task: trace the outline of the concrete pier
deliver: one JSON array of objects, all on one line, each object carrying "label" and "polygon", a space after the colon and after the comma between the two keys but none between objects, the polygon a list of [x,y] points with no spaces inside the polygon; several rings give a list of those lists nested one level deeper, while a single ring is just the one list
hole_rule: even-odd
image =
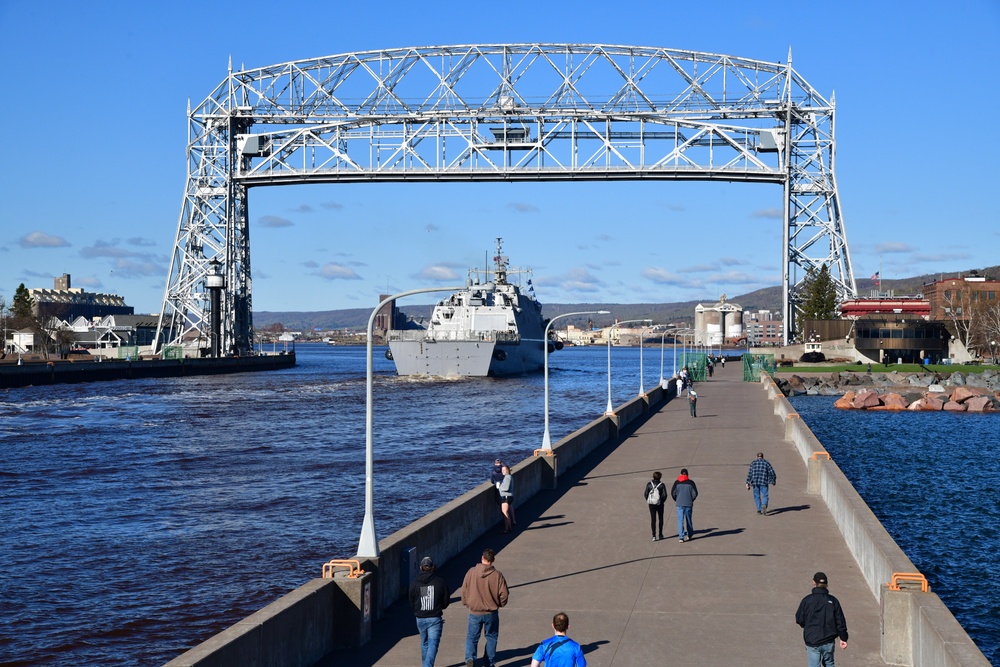
[{"label": "concrete pier", "polygon": [[[918,574],[771,380],[745,383],[736,365],[699,384],[698,418],[690,417],[686,400],[654,389],[554,444],[555,457],[533,457],[514,465],[518,528],[511,534],[499,535],[499,515],[488,484],[482,484],[380,542],[381,558],[361,563],[374,585],[363,594],[362,625],[338,613],[290,645],[284,627],[306,600],[336,599],[337,579],[317,579],[169,663],[173,667],[233,664],[224,655],[254,657],[246,664],[396,667],[420,664],[420,646],[412,613],[401,595],[416,560],[430,554],[453,592],[436,665],[463,666],[467,613],[458,596],[464,574],[490,546],[511,588],[510,603],[501,610],[497,665],[525,666],[538,643],[550,635],[552,614],[562,610],[571,616],[570,636],[582,644],[591,667],[684,663],[759,666],[805,664],[805,648],[793,615],[801,598],[810,592],[815,570],[828,573],[831,592],[842,601],[851,637],[847,651],[837,650],[839,664],[987,667],[989,663],[933,592],[913,590],[905,579],[899,590],[888,589],[895,573]],[[693,511],[695,535],[691,542],[679,543],[673,502],[667,501],[663,541],[652,541],[643,490],[654,469],[661,471],[668,489],[682,467],[688,469],[700,492]],[[759,450],[776,468],[779,483],[772,490],[768,516],[758,515],[744,482],[749,464]],[[334,649],[357,642],[360,630],[363,647]]]},{"label": "concrete pier", "polygon": [[[527,664],[536,645],[551,634],[551,616],[564,610],[571,619],[570,635],[584,646],[589,666],[664,665],[682,661],[705,665],[804,665],[806,651],[793,615],[801,598],[810,592],[812,574],[820,569],[830,576],[830,589],[843,603],[851,638],[847,652],[838,651],[838,659],[849,665],[882,665],[879,600],[874,596],[821,497],[807,493],[808,468],[794,446],[784,440],[784,426],[759,384],[741,382],[737,366],[699,384],[698,418],[691,418],[684,397],[665,405],[619,446],[601,448],[561,477],[557,489],[543,492],[517,510],[518,530],[510,535],[488,534],[440,570],[456,592],[465,573],[487,545],[498,551],[496,564],[511,585],[510,603],[502,611],[498,664]],[[327,664],[397,666],[418,664],[420,649],[411,611],[397,603],[376,626],[370,643],[354,654],[341,653]],[[653,470],[661,470],[668,488],[685,466],[699,487],[693,514],[695,539],[679,544],[673,502],[667,501],[663,541],[651,541],[648,511],[641,493]],[[758,515],[744,482],[749,462],[762,450],[777,471],[778,483],[772,490],[769,516]],[[455,595],[446,614],[438,665],[463,665],[467,611]]]}]

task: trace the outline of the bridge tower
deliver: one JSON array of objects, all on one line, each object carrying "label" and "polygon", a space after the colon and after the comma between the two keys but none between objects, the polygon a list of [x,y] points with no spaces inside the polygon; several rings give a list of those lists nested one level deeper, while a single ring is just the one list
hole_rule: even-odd
[{"label": "bridge tower", "polygon": [[[170,354],[252,354],[253,344],[248,197],[249,188],[287,184],[389,181],[720,180],[777,184],[783,187],[782,277],[786,343],[794,333],[798,290],[808,270],[828,265],[840,299],[853,298],[856,290],[834,171],[834,108],[793,69],[790,55],[786,63],[654,47],[577,44],[497,44],[405,48],[346,54],[234,71],[199,105],[189,109],[188,174],[163,301],[157,343],[169,346]],[[213,343],[213,299],[221,329]]]}]

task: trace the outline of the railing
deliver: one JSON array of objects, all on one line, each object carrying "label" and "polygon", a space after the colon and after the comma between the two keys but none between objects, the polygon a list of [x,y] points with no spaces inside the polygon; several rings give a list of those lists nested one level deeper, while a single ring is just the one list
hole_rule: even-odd
[{"label": "railing", "polygon": [[390,342],[394,341],[411,342],[425,342],[429,343],[453,341],[469,341],[492,342],[500,344],[518,344],[522,341],[518,333],[510,331],[484,331],[476,332],[449,330],[440,330],[432,332],[425,330],[389,330],[386,335],[386,340]]},{"label": "railing", "polygon": [[743,380],[746,382],[756,382],[760,381],[761,372],[765,372],[769,375],[773,377],[776,368],[773,354],[745,354],[742,356],[743,364]]}]

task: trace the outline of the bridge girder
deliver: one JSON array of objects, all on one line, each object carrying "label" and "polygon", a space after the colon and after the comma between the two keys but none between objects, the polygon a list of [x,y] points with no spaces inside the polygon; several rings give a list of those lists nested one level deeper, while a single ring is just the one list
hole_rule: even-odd
[{"label": "bridge girder", "polygon": [[721,180],[783,184],[785,197],[783,270],[786,341],[793,330],[798,287],[809,269],[828,265],[842,300],[856,293],[834,174],[833,105],[822,97],[788,64],[714,54],[650,47],[571,44],[500,44],[423,47],[353,53],[230,72],[214,92],[189,112],[188,177],[161,314],[162,337],[167,343],[211,347],[209,276],[221,271],[224,278],[220,349],[243,355],[253,348],[250,258],[247,196],[249,188],[283,184],[388,181]]}]

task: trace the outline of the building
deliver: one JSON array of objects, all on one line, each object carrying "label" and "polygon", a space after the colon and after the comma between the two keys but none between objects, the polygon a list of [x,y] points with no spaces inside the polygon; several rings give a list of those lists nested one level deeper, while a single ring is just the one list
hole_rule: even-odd
[{"label": "building", "polygon": [[1000,303],[1000,281],[977,275],[949,278],[923,285],[924,296],[929,303],[931,319],[946,321],[957,319],[966,320],[970,318],[971,310],[981,306],[995,306]]},{"label": "building", "polygon": [[54,289],[46,289],[32,288],[28,290],[33,302],[33,315],[44,320],[53,317],[68,321],[82,316],[88,319],[110,315],[133,315],[134,309],[126,304],[123,297],[117,295],[87,292],[80,288],[72,288],[70,274],[65,274],[54,279]]},{"label": "building", "polygon": [[743,327],[743,310],[740,305],[727,302],[725,293],[718,303],[706,306],[699,303],[695,309],[695,345],[718,346],[738,344],[745,339]]}]

